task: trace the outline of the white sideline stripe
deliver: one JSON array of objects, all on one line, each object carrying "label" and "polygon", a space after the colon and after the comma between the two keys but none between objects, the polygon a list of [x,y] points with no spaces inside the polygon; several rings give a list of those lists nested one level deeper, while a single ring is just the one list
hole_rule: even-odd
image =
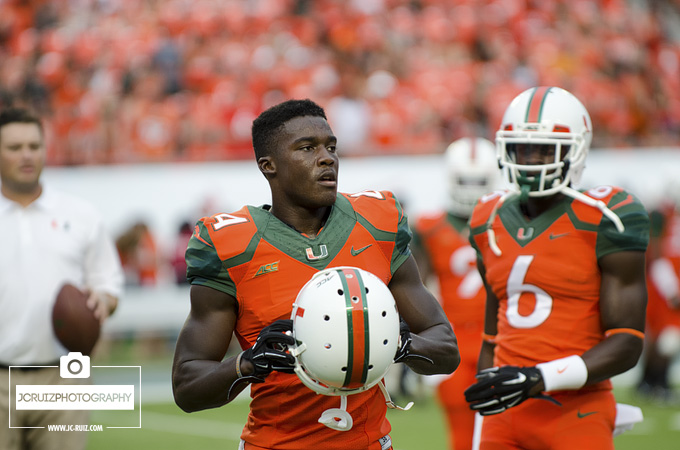
[{"label": "white sideline stripe", "polygon": [[[142,429],[152,430],[164,432],[168,432],[185,435],[191,435],[219,439],[228,439],[235,442],[239,441],[242,430],[245,423],[240,424],[229,422],[191,417],[188,413],[185,417],[171,414],[142,411]],[[105,414],[102,414],[102,422],[108,422]]]}]

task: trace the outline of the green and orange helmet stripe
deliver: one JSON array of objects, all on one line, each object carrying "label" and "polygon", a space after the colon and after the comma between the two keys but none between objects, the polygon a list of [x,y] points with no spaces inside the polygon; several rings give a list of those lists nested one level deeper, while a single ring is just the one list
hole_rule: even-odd
[{"label": "green and orange helmet stripe", "polygon": [[525,122],[530,123],[539,123],[541,120],[542,111],[548,94],[552,88],[544,86],[534,88],[534,89],[529,100],[525,116]]},{"label": "green and orange helmet stripe", "polygon": [[347,315],[347,330],[348,336],[347,369],[343,384],[343,388],[358,388],[365,385],[368,375],[370,352],[370,339],[368,307],[365,287],[360,272],[352,268],[343,268],[338,270],[338,274],[342,283]]}]

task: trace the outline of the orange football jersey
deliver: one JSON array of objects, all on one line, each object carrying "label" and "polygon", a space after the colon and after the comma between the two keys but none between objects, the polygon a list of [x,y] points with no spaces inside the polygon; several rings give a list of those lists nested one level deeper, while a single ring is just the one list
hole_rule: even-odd
[{"label": "orange football jersey", "polygon": [[[266,207],[247,206],[236,212],[218,214],[200,220],[187,249],[187,276],[191,283],[207,286],[235,296],[239,307],[235,334],[244,350],[253,345],[261,329],[276,320],[290,317],[293,303],[300,289],[318,271],[335,266],[353,266],[372,272],[388,285],[395,270],[410,256],[409,244],[411,237],[406,218],[399,203],[389,191],[366,191],[355,194],[339,194],[324,228],[313,238],[298,232],[273,216]],[[377,386],[365,392],[348,396],[347,410],[355,422],[351,430],[343,432],[333,430],[318,422],[319,417],[327,409],[340,407],[340,398],[320,395],[304,386],[296,375],[273,372],[261,383],[251,385],[250,415],[241,437],[247,442],[259,447],[281,449],[381,449],[379,439],[387,435],[391,428],[385,416],[386,406],[383,395]]]},{"label": "orange football jersey", "polygon": [[469,243],[469,234],[466,221],[460,218],[447,213],[441,213],[431,216],[422,216],[416,221],[414,237],[414,242],[425,250],[428,256],[432,271],[438,280],[440,296],[443,308],[448,318],[455,330],[472,327],[482,323],[484,318],[484,307],[485,295],[482,281],[476,266],[476,253]]},{"label": "orange football jersey", "polygon": [[[499,300],[498,323],[494,361],[494,365],[511,365],[530,366],[575,354],[580,355],[604,339],[599,307],[601,277],[598,258],[617,251],[645,251],[649,240],[649,217],[642,204],[630,194],[617,187],[601,186],[586,191],[585,195],[604,202],[621,220],[625,228],[622,233],[617,230],[614,223],[598,209],[567,197],[537,218],[529,220],[521,213],[518,196],[508,196],[502,204],[498,204],[502,194],[498,192],[482,197],[476,207],[471,218],[471,242],[485,266],[487,282]],[[489,225],[502,255],[497,256],[489,245]],[[599,384],[594,388],[611,388],[609,381]]]}]

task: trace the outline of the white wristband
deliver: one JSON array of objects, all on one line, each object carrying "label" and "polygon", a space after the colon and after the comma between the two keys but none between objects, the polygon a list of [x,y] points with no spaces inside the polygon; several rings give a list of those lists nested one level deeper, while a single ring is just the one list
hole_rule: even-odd
[{"label": "white wristband", "polygon": [[544,363],[537,364],[536,366],[541,372],[544,381],[545,391],[568,390],[577,390],[584,386],[588,377],[588,371],[584,361],[580,356],[574,355]]}]

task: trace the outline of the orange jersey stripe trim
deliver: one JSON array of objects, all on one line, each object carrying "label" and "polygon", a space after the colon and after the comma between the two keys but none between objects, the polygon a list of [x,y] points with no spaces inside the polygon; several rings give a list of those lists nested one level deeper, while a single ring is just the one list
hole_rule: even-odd
[{"label": "orange jersey stripe trim", "polygon": [[613,210],[626,205],[633,203],[633,196],[629,194],[627,197],[627,198],[613,206],[609,209]]},{"label": "orange jersey stripe trim", "polygon": [[348,341],[352,343],[349,347],[347,371],[343,387],[352,388],[360,387],[365,383],[367,376],[369,353],[369,336],[366,297],[364,287],[358,271],[351,269],[342,269],[342,279],[345,295],[348,318]]},{"label": "orange jersey stripe trim", "polygon": [[630,328],[614,328],[616,329],[611,329],[606,331],[605,333],[605,337],[609,337],[616,334],[621,334],[623,333],[630,334],[637,337],[643,340],[645,336],[643,332]]},{"label": "orange jersey stripe trim", "polygon": [[194,232],[194,236],[200,241],[204,243],[206,245],[210,247],[214,247],[212,245],[205,240],[200,236],[200,230],[198,225],[196,225],[195,228]]}]

